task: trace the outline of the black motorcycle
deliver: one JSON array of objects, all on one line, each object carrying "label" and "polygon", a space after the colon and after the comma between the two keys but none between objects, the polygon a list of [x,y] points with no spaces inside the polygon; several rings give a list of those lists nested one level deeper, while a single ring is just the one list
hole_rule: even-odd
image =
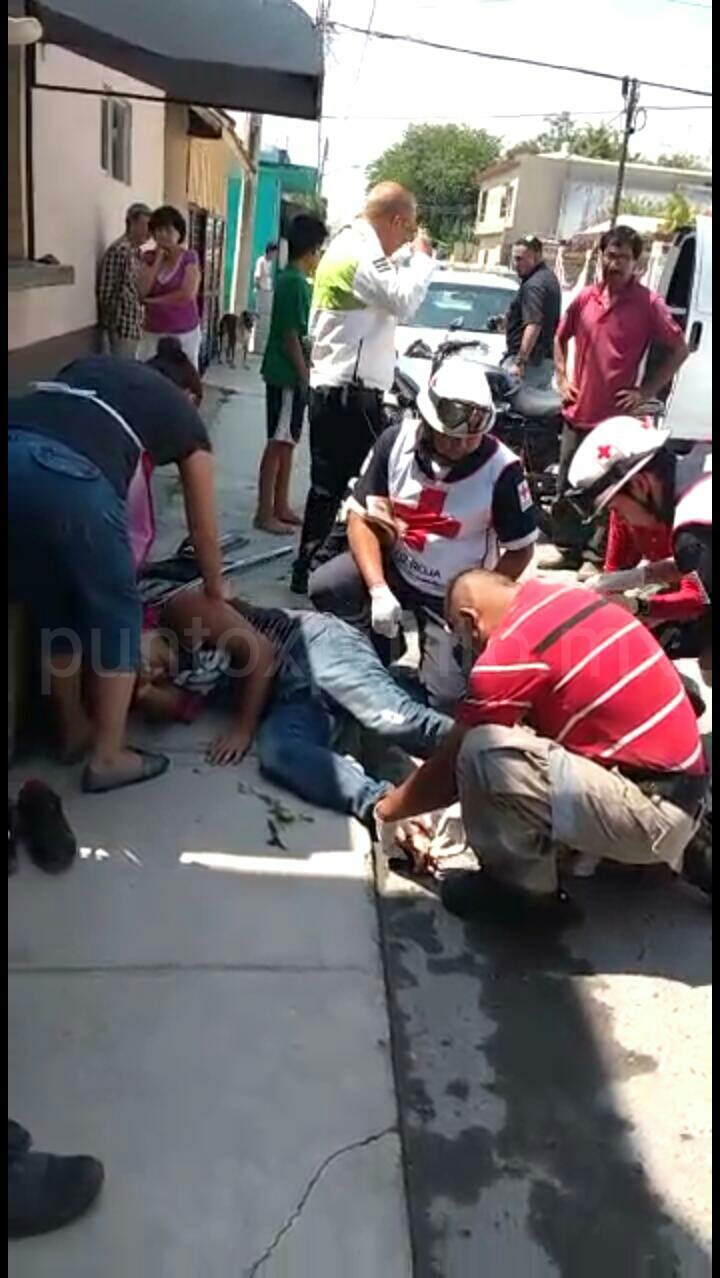
[{"label": "black motorcycle", "polygon": [[[478,361],[488,381],[497,415],[493,434],[510,448],[522,461],[537,511],[540,530],[547,537],[551,536],[552,509],[557,493],[557,478],[562,426],[560,397],[555,391],[530,388],[503,368]],[[391,424],[400,421],[406,412],[415,410],[419,387],[410,375],[396,366],[394,382],[386,407]],[[451,340],[444,342],[434,352],[420,339],[409,347],[406,353],[408,357],[427,359],[432,362],[431,374],[441,361],[451,354],[481,346],[473,341]]]}]

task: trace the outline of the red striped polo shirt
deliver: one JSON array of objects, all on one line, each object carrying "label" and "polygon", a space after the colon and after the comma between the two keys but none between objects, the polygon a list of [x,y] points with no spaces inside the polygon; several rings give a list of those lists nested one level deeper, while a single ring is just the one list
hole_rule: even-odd
[{"label": "red striped polo shirt", "polygon": [[705,766],[696,718],[678,674],[649,630],[621,607],[580,586],[532,580],[521,587],[500,631],[494,634],[472,668],[467,695],[457,714],[460,722],[470,727],[485,723],[512,725],[524,720],[541,735],[608,767],[669,772],[703,773]]}]

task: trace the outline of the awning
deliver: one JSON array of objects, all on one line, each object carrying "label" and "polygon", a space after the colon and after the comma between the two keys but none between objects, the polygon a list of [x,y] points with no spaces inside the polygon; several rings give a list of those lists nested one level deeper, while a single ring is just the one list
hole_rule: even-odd
[{"label": "awning", "polygon": [[29,0],[28,10],[41,20],[45,40],[163,90],[169,99],[207,106],[316,119],[320,116],[323,66],[322,36],[310,18],[293,0],[66,0]]}]

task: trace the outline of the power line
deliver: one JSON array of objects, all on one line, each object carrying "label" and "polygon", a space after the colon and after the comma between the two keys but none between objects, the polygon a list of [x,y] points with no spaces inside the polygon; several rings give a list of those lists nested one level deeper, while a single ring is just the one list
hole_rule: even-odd
[{"label": "power line", "polygon": [[[514,113],[480,113],[483,120],[543,119],[562,114],[567,108],[557,109],[553,108],[541,111]],[[367,120],[380,122],[393,121],[416,120],[418,115],[417,111],[407,114],[389,115],[370,113],[353,113],[352,120]],[[645,111],[679,112],[692,111],[710,111],[714,108],[709,104],[660,105],[660,104],[646,106]],[[568,114],[582,118],[599,117],[608,117],[619,114],[613,106],[602,110],[587,111],[583,108],[569,109]],[[423,123],[431,120],[446,121],[456,121],[461,113],[457,111],[453,114],[423,115]],[[349,119],[348,115],[324,114],[322,119],[330,121],[341,121]]]},{"label": "power line", "polygon": [[365,35],[358,62],[356,71],[348,98],[348,108],[345,116],[340,118],[348,118],[353,97],[359,81],[364,63],[376,10],[377,6],[377,0],[371,0],[370,12],[368,17]]},{"label": "power line", "polygon": [[[621,83],[627,77],[614,73],[606,72],[584,67],[553,63],[540,60],[462,47],[391,32],[375,30],[369,33],[366,29],[348,24],[334,21],[330,24],[335,31],[343,31],[374,39],[405,43],[433,50],[478,57],[482,59],[571,73]],[[643,84],[647,87],[668,91],[681,92],[689,95],[711,98],[713,94],[709,91],[659,82],[644,80]]]}]

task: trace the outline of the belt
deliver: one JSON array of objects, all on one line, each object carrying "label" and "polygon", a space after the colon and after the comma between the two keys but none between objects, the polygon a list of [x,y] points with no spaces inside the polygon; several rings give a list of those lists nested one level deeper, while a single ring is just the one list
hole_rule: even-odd
[{"label": "belt", "polygon": [[343,406],[351,402],[357,403],[370,402],[374,405],[381,402],[383,392],[377,389],[365,386],[359,383],[348,383],[340,386],[320,387],[312,388],[312,395],[329,403],[335,402]]},{"label": "belt", "polygon": [[629,780],[633,781],[647,797],[659,797],[679,808],[694,819],[701,814],[705,804],[707,788],[707,778],[705,774],[700,775],[677,772],[660,773],[619,766],[618,771]]}]

